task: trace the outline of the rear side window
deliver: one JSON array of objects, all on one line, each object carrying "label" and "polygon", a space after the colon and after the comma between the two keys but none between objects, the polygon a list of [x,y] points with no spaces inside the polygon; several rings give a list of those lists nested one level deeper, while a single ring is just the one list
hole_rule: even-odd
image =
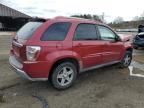
[{"label": "rear side window", "polygon": [[27,40],[27,39],[31,38],[32,34],[36,31],[37,28],[43,24],[43,22],[29,22],[23,26],[17,33],[17,37],[21,39]]},{"label": "rear side window", "polygon": [[75,40],[97,40],[98,38],[96,31],[96,29],[95,25],[91,24],[79,24],[76,30],[75,35]]},{"label": "rear side window", "polygon": [[57,22],[59,23],[55,23],[48,27],[48,29],[46,30],[41,38],[42,41],[60,41],[64,40],[69,30],[71,23],[67,22]]}]

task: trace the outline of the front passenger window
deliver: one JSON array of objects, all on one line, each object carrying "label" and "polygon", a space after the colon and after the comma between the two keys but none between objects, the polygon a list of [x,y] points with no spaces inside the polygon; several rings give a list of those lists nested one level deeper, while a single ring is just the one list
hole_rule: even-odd
[{"label": "front passenger window", "polygon": [[98,26],[98,29],[102,40],[111,40],[109,41],[114,40],[116,39],[116,37],[115,33],[110,30],[109,28],[102,26]]}]

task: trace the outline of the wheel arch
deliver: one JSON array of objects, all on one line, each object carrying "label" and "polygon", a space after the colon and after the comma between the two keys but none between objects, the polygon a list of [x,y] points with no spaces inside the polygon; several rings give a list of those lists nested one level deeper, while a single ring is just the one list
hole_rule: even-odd
[{"label": "wheel arch", "polygon": [[133,52],[133,48],[129,47],[130,48],[126,48],[126,52],[127,51]]},{"label": "wheel arch", "polygon": [[80,61],[73,57],[67,57],[65,58],[61,58],[55,61],[52,66],[49,73],[48,78],[49,79],[51,79],[51,76],[55,67],[59,65],[58,64],[62,63],[67,61],[72,63],[75,64],[78,72],[78,74],[81,68],[81,63],[79,62]]}]

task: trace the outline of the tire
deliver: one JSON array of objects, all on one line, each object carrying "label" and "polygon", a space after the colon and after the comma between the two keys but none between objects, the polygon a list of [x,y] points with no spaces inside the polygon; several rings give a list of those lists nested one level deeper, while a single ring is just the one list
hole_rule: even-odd
[{"label": "tire", "polygon": [[132,58],[132,52],[130,51],[126,51],[126,52],[123,58],[119,64],[119,67],[122,68],[126,68],[131,64]]},{"label": "tire", "polygon": [[72,86],[72,85],[76,79],[77,75],[78,71],[77,73],[77,69],[76,67],[73,63],[69,62],[64,62],[56,66],[54,70],[53,71],[51,78],[51,82],[54,88],[61,90],[68,88],[71,86]]},{"label": "tire", "polygon": [[138,47],[136,46],[132,47],[135,49],[138,49]]}]

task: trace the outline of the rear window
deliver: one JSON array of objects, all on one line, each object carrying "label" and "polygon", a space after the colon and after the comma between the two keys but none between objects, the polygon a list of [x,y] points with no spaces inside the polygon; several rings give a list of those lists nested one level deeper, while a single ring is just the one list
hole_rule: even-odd
[{"label": "rear window", "polygon": [[17,33],[17,37],[21,39],[27,40],[27,39],[31,38],[32,35],[36,30],[39,26],[43,24],[43,22],[29,22],[23,26]]},{"label": "rear window", "polygon": [[59,23],[55,23],[48,27],[48,29],[46,30],[41,38],[42,41],[60,41],[64,40],[69,30],[71,23],[67,22],[57,22]]}]

